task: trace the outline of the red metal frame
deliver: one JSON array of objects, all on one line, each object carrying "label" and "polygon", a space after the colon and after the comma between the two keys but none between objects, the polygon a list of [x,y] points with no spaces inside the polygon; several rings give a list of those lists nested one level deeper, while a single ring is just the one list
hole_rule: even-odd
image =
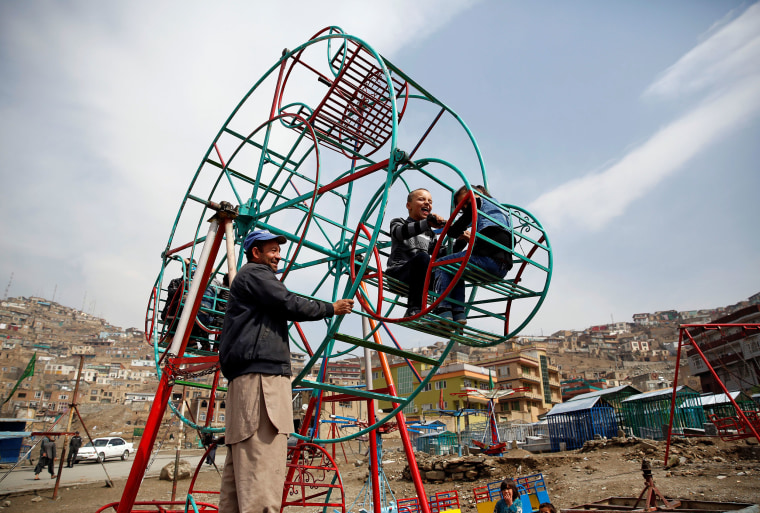
[{"label": "red metal frame", "polygon": [[[345,513],[345,499],[341,477],[335,460],[321,446],[309,443],[299,442],[296,446],[288,448],[288,472],[283,493],[281,510],[289,506],[308,507],[313,506],[325,508],[339,508],[341,512]],[[336,491],[340,493],[338,500],[333,500],[332,493]]]},{"label": "red metal frame", "polygon": [[[178,368],[182,361],[181,357],[184,353],[191,334],[191,329],[185,328],[177,357],[169,356],[163,368],[157,391],[146,422],[142,439],[135,453],[135,458],[121,498],[118,504],[117,513],[136,513],[133,509],[140,484],[143,480],[154,444],[172,391],[174,377],[172,369]],[[225,231],[217,228],[213,241],[206,240],[206,244],[211,243],[211,249],[200,276],[196,275],[195,279],[200,279],[202,284],[208,282],[212,268],[211,262],[215,260]],[[202,293],[197,293],[191,308],[191,313],[188,319],[195,319],[202,299]],[[225,218],[212,221],[218,223],[220,228],[232,220]],[[201,366],[208,363],[203,361],[218,356],[194,359],[195,362],[202,362]]]},{"label": "red metal frame", "polygon": [[760,435],[755,427],[730,394],[725,385],[715,371],[689,330],[695,328],[701,328],[705,330],[711,330],[725,328],[736,328],[740,327],[745,330],[750,329],[760,330],[760,324],[744,323],[740,323],[732,324],[681,325],[679,329],[679,340],[673,386],[673,393],[671,401],[670,415],[666,448],[664,459],[664,466],[668,465],[673,423],[678,379],[682,347],[684,344],[684,333],[690,342],[686,343],[693,348],[708,368],[713,377],[720,387],[723,392],[734,407],[738,418],[759,442],[760,442]]},{"label": "red metal frame", "polygon": [[[336,67],[336,59],[344,58],[336,77],[328,77],[300,59],[306,48],[291,56],[293,60],[280,86],[278,81],[276,100],[278,108],[282,111],[283,96],[292,72],[298,63],[316,75],[319,81],[327,85],[329,89],[309,117],[309,124],[315,127],[316,131],[325,136],[324,144],[350,158],[355,158],[333,140],[344,140],[347,136],[355,141],[355,153],[368,157],[381,148],[392,136],[391,97],[404,98],[401,108],[397,110],[398,122],[402,120],[408,101],[409,84],[391,76],[392,89],[388,91],[384,71],[377,65],[375,57],[363,45],[344,36],[342,50],[334,55],[330,65]],[[333,30],[329,27],[320,31],[310,39],[313,40]],[[370,147],[369,151],[360,154],[365,145]],[[377,93],[387,92],[387,97]],[[337,134],[331,134],[333,129],[337,129]],[[337,34],[336,39],[343,37]]]}]

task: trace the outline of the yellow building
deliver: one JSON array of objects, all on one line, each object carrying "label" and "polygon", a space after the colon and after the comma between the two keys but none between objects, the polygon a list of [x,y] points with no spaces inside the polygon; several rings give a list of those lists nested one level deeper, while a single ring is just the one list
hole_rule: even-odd
[{"label": "yellow building", "polygon": [[[441,415],[434,409],[455,410],[464,407],[485,410],[488,401],[475,397],[466,398],[459,395],[465,387],[479,388],[485,390],[489,390],[489,370],[466,363],[452,363],[441,367],[424,388],[404,410],[405,415],[409,420],[419,419],[425,416],[437,418]],[[407,396],[418,386],[419,381],[407,362],[391,364],[391,372],[398,396]],[[380,367],[373,367],[373,389],[384,389],[387,384]],[[430,371],[432,366],[417,362],[411,362],[423,380]],[[392,407],[391,403],[386,401],[378,401],[378,408],[388,412]],[[451,417],[440,418],[452,430],[455,419]]]},{"label": "yellow building", "polygon": [[517,348],[492,358],[482,360],[478,362],[481,366],[495,370],[495,379],[497,386],[504,388],[521,388],[528,389],[513,394],[500,400],[496,408],[497,414],[500,420],[521,420],[527,422],[536,422],[539,416],[548,412],[554,404],[562,403],[559,373],[558,367],[549,364],[549,360],[544,347],[536,345],[524,348]]}]

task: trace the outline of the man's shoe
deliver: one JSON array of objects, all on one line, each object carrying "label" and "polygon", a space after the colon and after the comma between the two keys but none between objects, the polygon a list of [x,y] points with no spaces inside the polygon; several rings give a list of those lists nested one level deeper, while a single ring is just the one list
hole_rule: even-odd
[{"label": "man's shoe", "polygon": [[56,476],[54,473],[52,476],[51,474],[51,479],[55,479],[56,477]]},{"label": "man's shoe", "polygon": [[438,311],[435,311],[434,314],[446,321],[453,322],[454,320],[453,314],[452,314],[451,310],[442,310]]},{"label": "man's shoe", "polygon": [[421,308],[417,307],[408,307],[404,315],[404,317],[410,317],[418,314],[421,312]]},{"label": "man's shoe", "polygon": [[40,479],[38,475],[35,475],[34,480],[38,480]]},{"label": "man's shoe", "polygon": [[456,311],[454,312],[453,313],[453,318],[454,322],[456,322],[460,324],[465,325],[467,324],[467,316],[465,312],[463,311]]}]

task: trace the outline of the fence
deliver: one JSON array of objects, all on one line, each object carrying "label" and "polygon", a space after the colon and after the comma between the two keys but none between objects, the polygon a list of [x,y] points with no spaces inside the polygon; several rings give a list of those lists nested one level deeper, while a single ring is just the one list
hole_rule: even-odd
[{"label": "fence", "polygon": [[[501,441],[516,441],[525,442],[528,436],[541,437],[549,437],[548,424],[517,424],[509,422],[497,423],[497,427]],[[461,432],[461,442],[462,446],[470,446],[472,439],[482,441],[485,435],[485,439],[490,441],[490,427],[487,421],[475,424],[471,423],[469,428]]]}]

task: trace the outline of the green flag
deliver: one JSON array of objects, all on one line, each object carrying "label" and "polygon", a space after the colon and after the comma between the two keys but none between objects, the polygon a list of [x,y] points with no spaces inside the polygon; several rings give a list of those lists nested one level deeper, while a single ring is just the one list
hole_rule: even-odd
[{"label": "green flag", "polygon": [[490,389],[493,390],[494,388],[493,376],[492,375],[490,371],[489,372],[489,381]]},{"label": "green flag", "polygon": [[26,368],[8,396],[3,402],[0,406],[1,406],[8,402],[15,392],[23,380],[29,377],[34,375],[34,368],[36,360],[36,351],[30,360]]}]

